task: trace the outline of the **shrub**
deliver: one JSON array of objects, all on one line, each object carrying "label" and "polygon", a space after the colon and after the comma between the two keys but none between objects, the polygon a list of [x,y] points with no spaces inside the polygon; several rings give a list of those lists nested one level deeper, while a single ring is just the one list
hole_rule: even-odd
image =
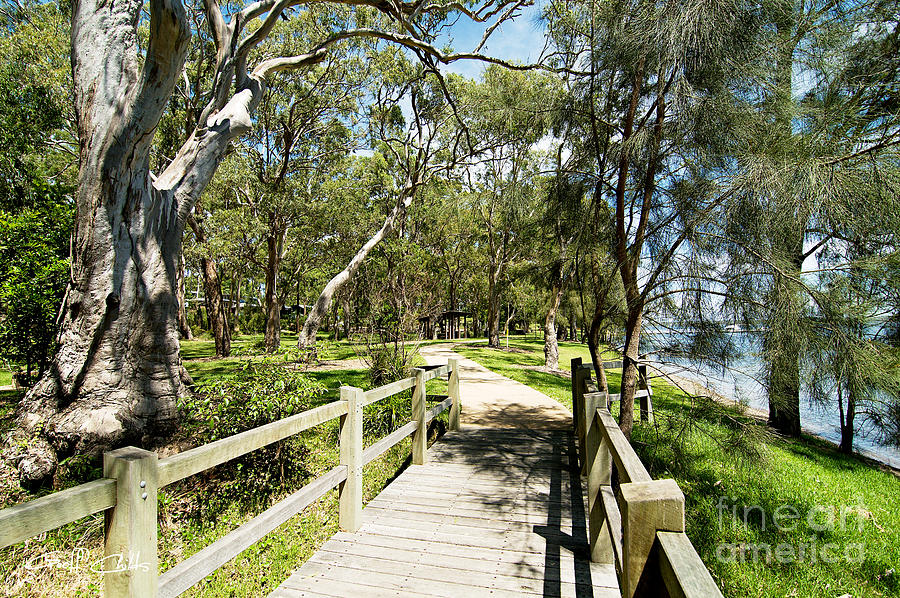
[{"label": "shrub", "polygon": [[[199,444],[209,443],[307,410],[316,405],[326,389],[318,382],[299,372],[281,367],[269,359],[248,360],[234,376],[197,385],[197,396],[182,400],[181,407],[185,422]],[[301,438],[294,436],[229,462],[217,468],[212,475],[217,478],[216,483],[201,499],[201,517],[210,517],[209,511],[218,512],[233,500],[241,502],[246,509],[253,509],[265,504],[270,496],[300,485],[310,476],[310,449]]]}]

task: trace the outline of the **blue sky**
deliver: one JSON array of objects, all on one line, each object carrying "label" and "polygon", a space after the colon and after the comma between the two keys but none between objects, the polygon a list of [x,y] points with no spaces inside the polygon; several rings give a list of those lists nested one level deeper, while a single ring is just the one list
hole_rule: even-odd
[{"label": "blue sky", "polygon": [[[480,53],[508,60],[526,63],[536,61],[544,45],[544,35],[543,26],[538,20],[542,5],[541,0],[536,0],[534,5],[523,9],[514,21],[505,23],[494,32]],[[448,32],[447,36],[440,37],[437,42],[438,48],[450,42],[454,49],[460,52],[473,50],[480,41],[485,30],[490,25],[485,23],[474,23],[463,16]],[[473,60],[454,62],[441,68],[445,72],[452,72],[472,78],[478,78],[485,67],[485,63]]]}]

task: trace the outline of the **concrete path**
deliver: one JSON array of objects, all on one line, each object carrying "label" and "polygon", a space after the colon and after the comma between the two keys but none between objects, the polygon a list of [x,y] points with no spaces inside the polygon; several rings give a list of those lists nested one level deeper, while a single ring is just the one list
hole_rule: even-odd
[{"label": "concrete path", "polygon": [[523,384],[491,371],[474,361],[455,352],[452,345],[431,345],[420,347],[419,351],[428,365],[444,365],[450,357],[460,360],[461,397],[462,407],[461,425],[465,426],[502,428],[517,428],[535,430],[572,430],[572,413],[558,402]]}]

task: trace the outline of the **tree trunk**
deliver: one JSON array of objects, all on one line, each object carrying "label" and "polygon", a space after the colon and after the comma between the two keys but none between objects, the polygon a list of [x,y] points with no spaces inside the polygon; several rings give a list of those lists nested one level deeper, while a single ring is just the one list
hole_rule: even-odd
[{"label": "tree trunk", "polygon": [[559,370],[559,351],[556,332],[556,316],[564,290],[561,285],[552,289],[551,302],[546,315],[544,326],[544,332],[545,336],[544,343],[545,367],[550,370]]},{"label": "tree trunk", "polygon": [[378,245],[405,217],[407,210],[413,199],[414,191],[418,185],[417,179],[406,186],[403,198],[386,218],[382,226],[359,250],[344,269],[332,278],[321,292],[298,337],[298,347],[302,349],[314,347],[317,332],[328,313],[334,297],[354,276],[372,249]]},{"label": "tree trunk", "polygon": [[204,257],[201,260],[201,271],[204,282],[205,301],[210,328],[215,342],[216,356],[222,358],[230,356],[231,339],[218,270],[214,260]]},{"label": "tree trunk", "polygon": [[[224,358],[230,356],[231,338],[218,270],[217,266],[214,260],[207,256],[202,256],[200,260],[201,274],[203,281],[205,301],[210,330],[214,337],[216,356]],[[206,242],[205,233],[201,222],[192,216],[187,219],[198,242],[202,244]]]},{"label": "tree trunk", "polygon": [[626,337],[623,355],[623,368],[621,388],[620,411],[620,418],[619,425],[626,437],[630,439],[634,423],[634,401],[637,384],[638,374],[639,345],[640,341],[642,321],[642,308],[630,312],[626,321]]},{"label": "tree trunk", "polygon": [[846,410],[843,398],[839,387],[838,402],[840,417],[840,422],[841,440],[839,445],[839,449],[842,453],[849,454],[853,453],[853,444],[855,431],[856,397],[851,385],[848,385],[847,392]]},{"label": "tree trunk", "polygon": [[81,142],[71,279],[62,313],[58,352],[45,374],[23,399],[18,422],[32,438],[25,453],[18,456],[19,476],[24,485],[43,483],[53,475],[58,458],[77,452],[92,455],[111,445],[138,444],[172,428],[176,415],[176,400],[187,393],[178,340],[178,280],[183,222],[174,217],[173,198],[155,185],[150,176],[149,154],[154,132],[184,61],[189,33],[182,4],[152,0],[147,57],[142,66],[138,56],[137,18],[144,3],[134,0],[112,3],[84,0],[74,3],[72,21],[72,56],[76,118]]},{"label": "tree trunk", "polygon": [[600,392],[609,392],[609,387],[607,378],[603,364],[603,359],[602,352],[600,348],[600,334],[603,324],[605,314],[604,297],[597,297],[595,300],[595,309],[587,337],[589,350],[597,379]]},{"label": "tree trunk", "polygon": [[240,326],[241,294],[242,281],[235,271],[232,278],[232,291],[233,311],[232,324],[233,336],[240,335],[241,331]]},{"label": "tree trunk", "polygon": [[280,267],[281,249],[279,241],[281,237],[280,234],[270,234],[267,239],[267,257],[265,285],[265,303],[266,315],[265,342],[266,352],[273,353],[279,351],[281,340],[281,327],[280,302],[278,296],[278,272]]},{"label": "tree trunk", "polygon": [[[794,323],[802,314],[801,298],[790,282],[778,275],[774,283],[775,289],[772,317],[767,340],[769,391],[769,425],[787,436],[799,437],[801,430],[799,409],[800,395],[800,345],[796,334],[787,326],[783,326],[779,323],[789,322]],[[783,12],[776,20],[776,37],[775,118],[779,133],[789,140],[794,134],[792,129],[793,101],[792,77],[794,64],[793,55],[798,41],[794,34],[796,22],[795,7],[791,4],[785,4],[782,8]],[[775,250],[790,257],[794,273],[802,271],[804,226],[796,230],[789,231],[775,239],[775,243],[781,245]],[[796,198],[792,196],[776,197],[774,209],[780,211],[787,219],[796,209]]]},{"label": "tree trunk", "polygon": [[349,294],[347,294],[343,303],[343,308],[344,316],[343,320],[344,332],[344,338],[349,340],[350,334],[350,328],[351,320],[350,316],[351,312],[351,303],[350,299]]},{"label": "tree trunk", "polygon": [[497,276],[496,269],[492,266],[489,273],[488,290],[488,312],[487,316],[488,336],[488,346],[494,348],[500,348],[499,334],[500,330],[500,291]]},{"label": "tree trunk", "polygon": [[177,279],[176,283],[177,295],[176,299],[178,303],[178,327],[181,338],[187,340],[193,340],[193,335],[186,315],[185,294],[185,261],[182,254],[180,261],[180,265],[177,271]]}]

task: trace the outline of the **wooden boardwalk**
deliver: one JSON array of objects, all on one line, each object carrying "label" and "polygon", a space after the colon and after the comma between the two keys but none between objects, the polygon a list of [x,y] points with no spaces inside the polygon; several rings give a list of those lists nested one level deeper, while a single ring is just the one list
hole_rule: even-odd
[{"label": "wooden boardwalk", "polygon": [[426,596],[459,597],[477,596],[510,597],[516,596],[595,597],[620,596],[614,566],[590,563],[586,525],[585,490],[575,464],[575,448],[569,431],[484,428],[471,428],[449,433],[431,447],[427,465],[412,465],[364,508],[362,528],[355,534],[340,532],[334,536],[270,596],[274,598],[331,596],[336,597]]}]

